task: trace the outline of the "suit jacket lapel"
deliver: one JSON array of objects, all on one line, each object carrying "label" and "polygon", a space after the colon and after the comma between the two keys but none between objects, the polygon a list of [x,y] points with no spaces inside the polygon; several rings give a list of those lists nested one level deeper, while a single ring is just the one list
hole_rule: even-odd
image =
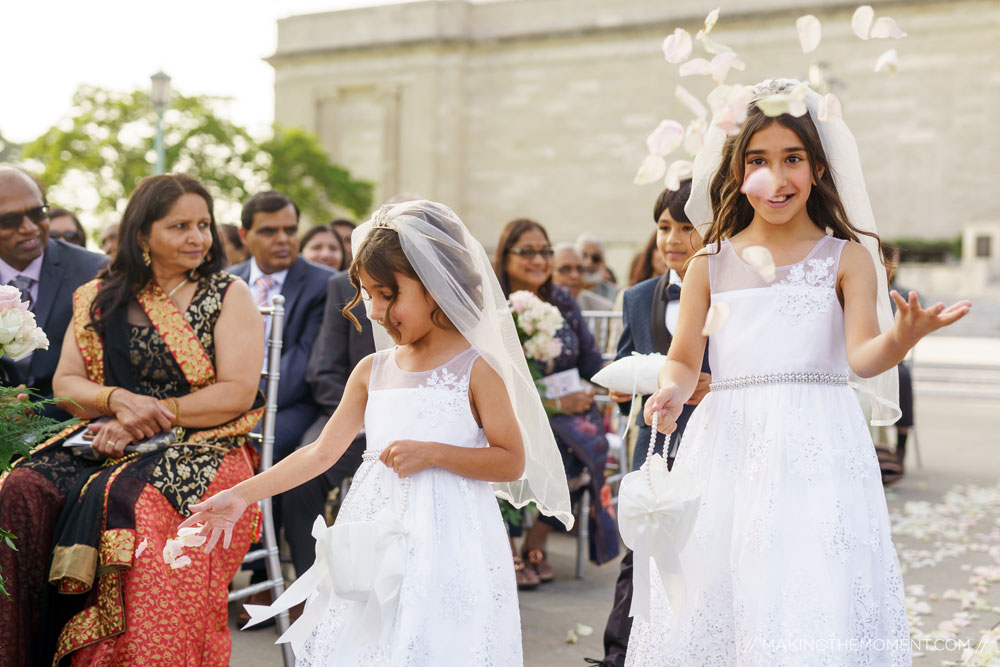
[{"label": "suit jacket lapel", "polygon": [[300,295],[305,277],[305,261],[302,257],[298,257],[290,268],[281,289],[281,293],[285,298],[285,305],[284,303],[286,321],[293,309],[295,302]]},{"label": "suit jacket lapel", "polygon": [[669,282],[669,272],[663,275],[657,282],[653,295],[651,308],[650,323],[653,346],[655,352],[666,354],[670,345],[672,337],[666,327],[665,319],[666,303],[664,298]]},{"label": "suit jacket lapel", "polygon": [[62,282],[64,271],[61,265],[60,249],[55,241],[49,241],[46,248],[42,264],[37,297],[33,310],[37,324],[44,329],[47,325],[52,308]]}]

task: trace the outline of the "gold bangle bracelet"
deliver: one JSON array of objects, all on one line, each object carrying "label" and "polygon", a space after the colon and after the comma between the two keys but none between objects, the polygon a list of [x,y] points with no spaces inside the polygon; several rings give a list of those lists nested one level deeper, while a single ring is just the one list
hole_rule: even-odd
[{"label": "gold bangle bracelet", "polygon": [[171,422],[171,425],[177,425],[180,419],[181,413],[178,398],[172,397],[161,401],[161,403],[175,416]]},{"label": "gold bangle bracelet", "polygon": [[110,407],[110,401],[111,395],[120,387],[114,386],[102,386],[98,391],[95,401],[95,407],[102,415],[109,416],[113,416],[114,414]]}]

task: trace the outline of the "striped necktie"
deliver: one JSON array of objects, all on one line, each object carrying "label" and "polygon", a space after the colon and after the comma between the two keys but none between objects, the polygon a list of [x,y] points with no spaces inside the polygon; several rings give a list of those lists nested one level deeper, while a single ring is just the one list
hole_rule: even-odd
[{"label": "striped necktie", "polygon": [[276,286],[276,282],[267,275],[263,275],[254,282],[253,288],[255,302],[258,307],[262,307],[268,304],[270,290]]}]

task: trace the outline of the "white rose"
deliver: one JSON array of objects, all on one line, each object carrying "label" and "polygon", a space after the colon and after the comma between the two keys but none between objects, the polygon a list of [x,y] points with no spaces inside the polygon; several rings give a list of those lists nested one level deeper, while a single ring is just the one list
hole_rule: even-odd
[{"label": "white rose", "polygon": [[[32,315],[27,311],[23,311],[19,309],[9,309],[0,313],[0,345],[6,346],[12,343],[17,337],[27,319],[26,315]],[[33,314],[31,317],[33,321]]]},{"label": "white rose", "polygon": [[15,360],[22,358],[34,351],[35,347],[34,341],[29,337],[19,337],[13,341],[4,345],[4,353]]},{"label": "white rose", "polygon": [[46,334],[42,328],[36,326],[30,333],[29,337],[34,346],[35,350],[48,350],[49,348],[50,342]]}]

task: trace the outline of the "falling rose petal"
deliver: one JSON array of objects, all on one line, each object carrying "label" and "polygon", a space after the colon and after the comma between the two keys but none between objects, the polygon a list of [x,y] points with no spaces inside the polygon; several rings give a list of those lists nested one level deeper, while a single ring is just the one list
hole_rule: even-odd
[{"label": "falling rose petal", "polygon": [[172,569],[179,569],[187,566],[192,563],[190,557],[186,556],[181,556],[172,562],[171,561],[170,565]]},{"label": "falling rose petal", "polygon": [[817,91],[821,91],[827,87],[827,83],[824,75],[821,69],[817,64],[814,63],[809,65],[808,74],[808,78],[810,87]]},{"label": "falling rose petal", "polygon": [[148,538],[144,537],[136,549],[135,553],[135,557],[137,560],[146,549],[148,545]]},{"label": "falling rose petal", "polygon": [[842,106],[838,98],[832,94],[826,94],[821,98],[818,108],[818,117],[821,122],[835,122],[842,119]]},{"label": "falling rose petal", "polygon": [[712,124],[718,127],[731,136],[738,134],[742,123],[746,120],[749,103],[753,93],[749,87],[740,85],[730,85],[720,84],[710,92],[707,99],[713,113]]},{"label": "falling rose petal", "polygon": [[685,160],[676,160],[668,167],[665,178],[665,187],[670,190],[675,191],[679,189],[681,180],[691,177],[693,169],[692,162]]},{"label": "falling rose petal", "polygon": [[683,141],[685,129],[681,124],[673,120],[663,120],[658,126],[647,138],[647,147],[650,154],[661,157],[667,155],[678,147]]},{"label": "falling rose petal", "polygon": [[731,68],[742,72],[745,68],[745,63],[733,52],[727,52],[716,56],[710,63],[712,78],[719,84],[723,84]]},{"label": "falling rose petal", "polygon": [[178,531],[178,536],[177,540],[185,547],[201,547],[207,540],[207,536],[199,534],[203,526],[199,525],[190,527],[183,528]]},{"label": "falling rose petal", "polygon": [[776,267],[772,256],[769,250],[762,246],[749,246],[742,251],[742,258],[748,264],[768,283],[772,283],[776,278]]},{"label": "falling rose petal", "polygon": [[706,108],[701,101],[688,91],[682,86],[678,84],[675,89],[675,96],[698,118],[704,118],[708,112]]},{"label": "falling rose petal", "polygon": [[643,185],[660,180],[664,176],[666,169],[666,164],[664,160],[661,156],[653,155],[647,155],[634,179],[634,184],[639,185]]},{"label": "falling rose petal", "polygon": [[883,69],[888,71],[890,75],[895,75],[898,68],[898,55],[896,49],[890,49],[879,56],[874,67],[874,72],[881,72]]},{"label": "falling rose petal", "polygon": [[168,539],[163,549],[162,553],[163,559],[165,563],[171,563],[181,556],[183,548],[179,540],[173,539]]},{"label": "falling rose petal", "polygon": [[674,64],[683,62],[690,57],[692,50],[692,39],[690,34],[685,29],[677,28],[674,33],[665,38],[662,47],[666,61]]},{"label": "falling rose petal", "polygon": [[711,31],[718,20],[720,9],[716,8],[707,15],[702,28],[696,35],[696,39],[701,39]]},{"label": "falling rose petal", "polygon": [[707,123],[704,118],[697,118],[690,122],[686,129],[683,146],[688,153],[693,156],[697,154],[704,146],[708,129]]},{"label": "falling rose petal", "polygon": [[720,55],[720,54],[734,51],[731,47],[722,44],[707,36],[704,36],[701,41],[703,46],[708,53],[714,55]]},{"label": "falling rose petal", "polygon": [[705,59],[701,58],[695,58],[680,65],[678,72],[681,77],[700,75],[712,75],[712,70],[711,63]]},{"label": "falling rose petal", "polygon": [[900,39],[908,35],[900,29],[894,19],[887,17],[880,17],[871,28],[870,35],[871,39],[883,39],[887,38]]},{"label": "falling rose petal", "polygon": [[851,21],[851,26],[853,31],[861,40],[868,40],[874,16],[874,11],[872,7],[868,5],[858,6],[853,15]]},{"label": "falling rose petal", "polygon": [[702,336],[710,336],[718,332],[724,325],[730,313],[730,309],[729,305],[723,302],[713,302],[708,311],[702,331]]},{"label": "falling rose petal", "polygon": [[818,46],[821,40],[821,24],[818,18],[814,15],[808,14],[798,18],[796,22],[796,27],[800,43],[803,53],[809,53],[815,50]]},{"label": "falling rose petal", "polygon": [[741,188],[741,192],[748,195],[766,199],[773,197],[778,188],[778,184],[774,175],[767,167],[761,167],[750,172],[745,179]]}]

